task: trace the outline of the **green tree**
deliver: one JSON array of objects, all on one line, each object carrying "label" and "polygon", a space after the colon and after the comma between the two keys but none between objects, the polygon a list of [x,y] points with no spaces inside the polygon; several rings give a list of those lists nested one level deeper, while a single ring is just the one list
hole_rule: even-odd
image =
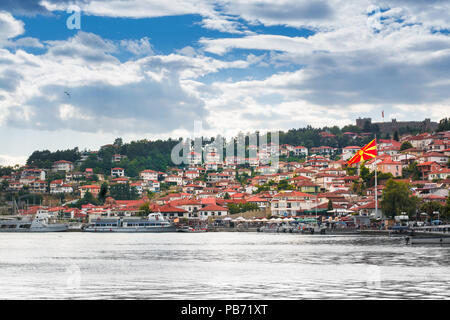
[{"label": "green tree", "polygon": [[0,191],[4,192],[5,191],[8,189],[9,185],[8,181],[4,180],[3,180],[0,185]]},{"label": "green tree", "polygon": [[434,213],[432,212],[438,211],[441,213],[443,212],[443,208],[445,208],[437,201],[428,201],[421,204],[420,207],[421,212],[425,212],[429,215],[431,215]]},{"label": "green tree", "polygon": [[288,180],[285,179],[280,181],[277,187],[277,190],[290,190],[294,189],[294,186],[289,184],[288,185]]},{"label": "green tree", "polygon": [[248,211],[257,210],[259,209],[258,205],[253,203],[239,203],[237,204],[232,203],[228,204],[229,213],[232,214],[244,212]]},{"label": "green tree", "polygon": [[97,198],[94,197],[91,192],[86,192],[83,198],[80,199],[76,202],[69,205],[71,207],[81,208],[83,204],[84,205],[90,204],[94,205],[98,205],[100,204]]},{"label": "green tree", "polygon": [[148,202],[146,202],[140,206],[139,209],[141,212],[140,216],[146,216],[150,213],[152,212],[150,208],[150,206]]},{"label": "green tree", "polygon": [[128,184],[116,184],[111,186],[110,189],[110,196],[117,200],[135,200],[139,198],[139,195],[135,187],[129,187],[131,186],[127,183]]},{"label": "green tree", "polygon": [[34,167],[50,169],[55,161],[64,160],[68,161],[75,162],[81,158],[81,155],[77,147],[73,149],[63,150],[58,150],[55,152],[50,152],[49,150],[37,151],[33,152],[30,156],[27,161],[27,165]]},{"label": "green tree", "polygon": [[229,210],[229,213],[232,214],[238,213],[240,212],[240,208],[238,207],[239,206],[233,203],[231,203],[227,205]]},{"label": "green tree", "polygon": [[113,144],[114,146],[121,147],[123,145],[123,141],[122,138],[118,137],[120,138],[116,138]]},{"label": "green tree", "polygon": [[409,215],[413,215],[416,213],[417,203],[418,201],[416,197],[412,197],[412,193],[407,184],[402,182],[398,182],[392,179],[387,180],[386,186],[383,190],[381,203],[381,207],[385,215],[391,218],[404,212],[405,212]]},{"label": "green tree", "polygon": [[353,176],[357,174],[357,168],[355,167],[346,167],[346,172],[348,176]]},{"label": "green tree", "polygon": [[450,193],[449,196],[447,196],[446,202],[444,206],[443,207],[442,211],[443,217],[447,218],[445,219],[450,219]]},{"label": "green tree", "polygon": [[410,163],[407,167],[403,169],[402,174],[403,178],[410,178],[413,180],[419,180],[421,175],[421,173],[417,166],[417,162],[413,161],[415,162]]},{"label": "green tree", "polygon": [[331,199],[330,198],[328,202],[327,209],[328,211],[333,210],[333,204]]},{"label": "green tree", "polygon": [[[360,169],[360,176],[363,182],[367,185],[371,179],[372,177],[372,175],[370,169],[364,166],[364,164],[361,164]],[[374,177],[374,174],[373,175]]]},{"label": "green tree", "polygon": [[14,168],[10,166],[5,166],[7,167],[1,166],[0,167],[0,177],[6,175],[10,175],[14,170]]},{"label": "green tree", "polygon": [[446,131],[450,130],[450,120],[447,118],[442,118],[439,123],[436,131],[438,132],[442,131]]},{"label": "green tree", "polygon": [[409,141],[405,141],[401,144],[400,151],[402,151],[408,149],[413,148],[413,146]]},{"label": "green tree", "polygon": [[398,141],[399,141],[399,136],[398,131],[395,131],[394,133],[393,140]]},{"label": "green tree", "polygon": [[108,185],[105,181],[101,186],[98,196],[98,198],[99,202],[103,204],[105,202],[106,196],[108,192]]}]

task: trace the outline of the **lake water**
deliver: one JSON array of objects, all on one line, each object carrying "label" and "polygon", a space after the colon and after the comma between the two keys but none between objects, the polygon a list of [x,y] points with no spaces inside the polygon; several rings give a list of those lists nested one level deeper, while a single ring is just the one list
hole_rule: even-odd
[{"label": "lake water", "polygon": [[244,233],[231,232],[215,233],[190,233],[133,234],[57,233],[38,234],[0,233],[0,299],[393,299],[450,299],[450,246],[407,246],[401,238],[362,236],[344,236]]}]

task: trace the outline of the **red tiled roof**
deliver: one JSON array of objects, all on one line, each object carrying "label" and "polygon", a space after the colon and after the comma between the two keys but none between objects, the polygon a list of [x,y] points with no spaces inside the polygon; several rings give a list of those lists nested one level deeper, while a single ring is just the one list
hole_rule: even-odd
[{"label": "red tiled roof", "polygon": [[211,204],[201,209],[200,211],[228,211],[228,208],[226,208],[213,204]]},{"label": "red tiled roof", "polygon": [[172,213],[170,212],[176,213],[183,213],[188,212],[185,210],[180,208],[174,207],[168,204],[167,205],[161,206],[159,209],[160,212],[165,212]]},{"label": "red tiled roof", "polygon": [[100,189],[100,186],[98,185],[84,185],[79,188],[84,189],[91,189],[96,188]]}]

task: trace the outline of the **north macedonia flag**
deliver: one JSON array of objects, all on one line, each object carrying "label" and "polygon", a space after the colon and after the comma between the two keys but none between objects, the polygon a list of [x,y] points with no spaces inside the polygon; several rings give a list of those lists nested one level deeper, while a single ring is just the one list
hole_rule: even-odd
[{"label": "north macedonia flag", "polygon": [[376,138],[359,150],[347,163],[349,165],[374,158],[377,156],[377,151]]}]

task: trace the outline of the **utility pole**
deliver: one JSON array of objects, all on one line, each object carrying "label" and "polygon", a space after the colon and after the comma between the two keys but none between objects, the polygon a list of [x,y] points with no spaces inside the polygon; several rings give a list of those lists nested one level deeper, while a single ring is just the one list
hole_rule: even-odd
[{"label": "utility pole", "polygon": [[317,221],[317,211],[318,199],[318,195],[316,195],[316,200],[315,198],[316,202],[315,200],[316,204],[315,208],[316,218],[316,223]]},{"label": "utility pole", "polygon": [[[378,216],[378,201],[377,180],[377,162],[375,157],[375,218],[379,217]],[[376,142],[376,133],[375,135],[375,144]]]}]

